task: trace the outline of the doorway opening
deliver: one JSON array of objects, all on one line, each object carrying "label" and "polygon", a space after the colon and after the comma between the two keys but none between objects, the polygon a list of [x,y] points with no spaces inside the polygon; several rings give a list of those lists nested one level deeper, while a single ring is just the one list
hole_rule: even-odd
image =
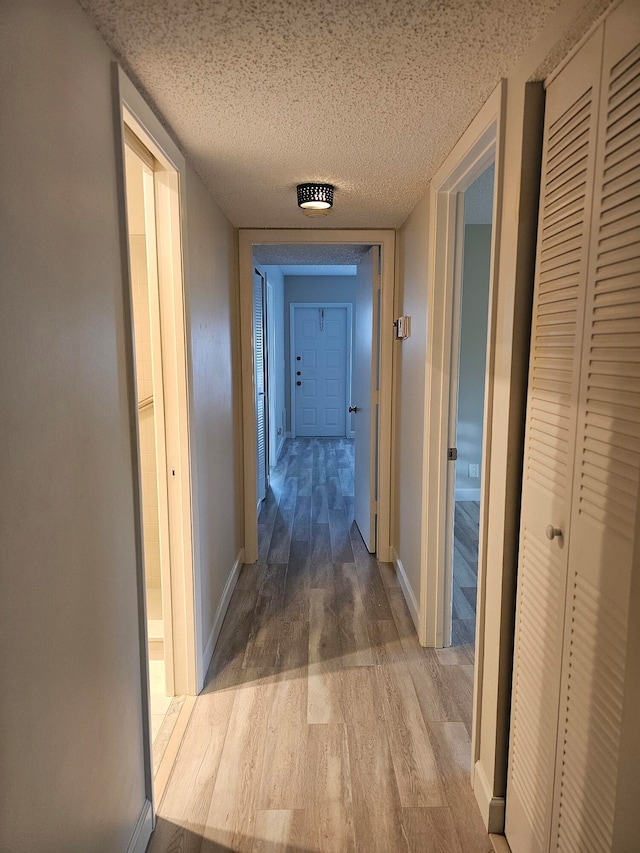
[{"label": "doorway opening", "polygon": [[125,171],[132,313],[138,417],[137,417],[143,541],[151,735],[154,776],[164,751],[181,703],[180,697],[174,697],[173,636],[168,504],[167,457],[159,288],[157,262],[157,235],[154,178],[157,162],[151,153],[131,130],[125,125]]},{"label": "doorway opening", "polygon": [[[294,457],[285,487],[290,490],[295,486],[299,498],[314,498],[314,520],[318,510],[324,523],[327,508],[334,509],[333,502],[345,503],[350,524],[354,519],[369,552],[376,551],[376,465],[378,427],[380,247],[374,246],[337,247],[342,263],[332,263],[336,248],[305,246],[255,246],[253,253],[253,341],[256,423],[256,442],[258,525],[264,525],[274,501],[280,503],[283,471],[280,459]],[[314,454],[314,466],[305,456]],[[304,459],[297,457],[304,445]]]},{"label": "doorway opening", "polygon": [[183,157],[121,69],[113,67],[118,91],[122,150],[123,228],[126,232],[127,293],[125,297],[131,334],[128,358],[131,381],[131,436],[138,500],[135,508],[138,546],[137,578],[140,621],[141,693],[142,726],[145,733],[145,786],[151,815],[155,781],[159,792],[171,758],[170,739],[187,694],[195,695],[199,678],[195,611],[198,598],[193,558],[187,352],[182,246],[181,188],[185,170]]},{"label": "doorway opening", "polygon": [[[381,322],[391,328],[394,258],[394,236],[392,232],[240,231],[241,317],[243,349],[243,408],[245,431],[245,562],[250,563],[259,558],[258,529],[269,493],[268,484],[288,442],[305,438],[342,438],[347,455],[352,442],[354,459],[353,494],[356,522],[368,549],[387,562],[389,558],[391,334],[387,339],[380,334]],[[352,345],[356,339],[364,344],[360,355]],[[358,357],[367,368],[357,371]],[[357,336],[358,316],[363,326]],[[266,341],[266,352],[257,354]],[[266,381],[261,395],[262,377]]]},{"label": "doorway opening", "polygon": [[493,163],[459,196],[457,210],[459,221],[454,286],[454,309],[452,342],[451,405],[448,447],[454,448],[455,462],[449,469],[447,568],[449,601],[446,606],[449,617],[445,630],[444,646],[453,646],[466,653],[470,662],[474,661],[480,512],[482,496],[482,467],[486,364],[495,168]]},{"label": "doorway opening", "polygon": [[[425,434],[423,475],[422,554],[419,638],[422,645],[435,647],[441,662],[463,662],[471,644],[450,647],[452,628],[455,499],[457,442],[469,436],[458,435],[458,393],[463,287],[465,232],[465,195],[493,163],[495,176],[483,179],[493,187],[491,223],[500,223],[504,158],[506,85],[502,83],[496,88],[431,181],[429,237],[430,250],[427,313],[429,317],[425,390]],[[504,739],[509,722],[497,693],[500,682],[494,678],[495,669],[510,669],[512,639],[506,622],[498,617],[495,604],[486,595],[488,578],[494,583],[503,566],[488,564],[487,555],[493,527],[490,523],[489,501],[492,470],[492,431],[497,415],[494,406],[500,243],[500,229],[492,226],[490,234],[488,295],[486,313],[482,321],[470,315],[471,326],[480,323],[486,328],[485,356],[476,356],[485,366],[480,384],[483,398],[480,459],[466,459],[460,466],[468,481],[459,483],[459,496],[474,496],[462,488],[479,488],[476,602],[475,615],[470,607],[465,614],[475,619],[473,656],[468,662],[473,673],[472,714],[469,773],[486,826],[498,827],[505,801],[493,796],[481,760],[481,742],[486,753],[496,745],[490,738]],[[477,455],[478,446],[469,444],[463,450]],[[469,464],[472,473],[480,476],[469,478]]]}]

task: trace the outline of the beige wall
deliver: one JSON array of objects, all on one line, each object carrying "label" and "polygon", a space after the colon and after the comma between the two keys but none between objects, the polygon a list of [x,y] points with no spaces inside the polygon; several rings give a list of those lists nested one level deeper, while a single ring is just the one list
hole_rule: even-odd
[{"label": "beige wall", "polygon": [[[0,243],[2,278],[0,289],[0,440],[4,484],[0,494],[1,587],[0,600],[0,738],[0,849],[16,853],[125,851],[144,804],[145,790],[137,572],[139,536],[136,532],[137,478],[131,436],[132,371],[128,355],[129,328],[125,319],[122,240],[125,224],[119,208],[110,53],[79,6],[71,0],[9,0],[3,3],[0,33],[0,186]],[[239,406],[232,380],[233,353],[238,348],[234,232],[190,169],[186,184],[188,282],[193,377],[191,453],[196,468],[196,558],[202,593],[200,632],[206,637],[241,540],[239,448],[232,429],[233,410],[239,424]]]},{"label": "beige wall", "polygon": [[402,565],[415,600],[419,601],[420,577],[422,506],[422,470],[424,427],[424,409],[428,248],[429,198],[428,193],[417,205],[399,232],[399,278],[397,291],[395,316],[406,315],[411,316],[411,337],[403,341],[395,341],[394,364],[396,396],[394,414],[395,493],[392,540],[396,556]]},{"label": "beige wall", "polygon": [[187,244],[185,248],[188,273],[187,294],[190,322],[192,385],[191,412],[191,454],[194,477],[194,536],[196,544],[195,559],[201,582],[200,638],[205,653],[224,588],[242,544],[241,515],[242,498],[241,439],[241,406],[239,381],[234,384],[233,375],[239,376],[239,309],[236,266],[237,250],[235,233],[192,168],[188,166],[186,188]]},{"label": "beige wall", "polygon": [[76,3],[20,2],[3,3],[0,43],[2,90],[0,149],[2,272],[0,323],[3,484],[0,494],[3,587],[0,597],[0,678],[2,685],[0,735],[0,849],[19,853],[125,850],[145,799],[132,456],[129,421],[121,248],[110,75],[110,54]]}]

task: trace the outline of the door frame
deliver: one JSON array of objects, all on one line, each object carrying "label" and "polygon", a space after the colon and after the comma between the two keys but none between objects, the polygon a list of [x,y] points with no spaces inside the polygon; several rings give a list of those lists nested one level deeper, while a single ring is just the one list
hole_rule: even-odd
[{"label": "door frame", "polygon": [[[442,648],[448,603],[446,545],[447,538],[449,477],[447,457],[451,403],[451,366],[458,228],[458,197],[494,161],[495,171],[485,385],[478,563],[472,741],[472,783],[486,823],[493,832],[503,817],[504,801],[491,796],[489,786],[479,765],[484,661],[486,653],[484,638],[488,606],[486,592],[489,514],[489,494],[491,478],[492,437],[498,306],[498,291],[506,122],[506,83],[502,80],[432,179],[430,190],[429,237],[430,252],[427,302],[428,334],[424,416],[425,420],[421,539],[421,570],[419,638],[422,645]],[[501,637],[498,647],[489,651],[500,657],[508,654],[512,637]]]},{"label": "door frame", "polygon": [[146,608],[144,598],[144,569],[141,521],[141,493],[139,476],[137,410],[129,268],[129,250],[126,224],[124,188],[124,125],[128,127],[150,151],[160,165],[154,176],[158,251],[157,256],[160,307],[163,326],[162,344],[170,540],[174,692],[196,695],[204,675],[201,671],[202,651],[197,628],[197,603],[200,599],[199,576],[195,569],[193,496],[195,488],[190,455],[190,411],[189,378],[191,374],[189,349],[188,306],[185,284],[186,279],[184,193],[186,170],[185,160],[147,104],[117,63],[113,63],[114,89],[116,93],[116,132],[123,211],[123,267],[127,288],[125,299],[131,338],[128,342],[127,365],[130,382],[131,427],[134,469],[139,605],[143,667],[143,725],[148,734],[148,694]]},{"label": "door frame", "polygon": [[[164,371],[165,367],[162,349],[161,322],[160,271],[158,261],[158,228],[155,197],[157,160],[151,154],[152,162],[147,158],[150,153],[130,127],[125,117],[125,145],[139,158],[150,173],[143,171],[144,214],[145,222],[145,239],[149,277],[149,314],[152,356],[152,384],[153,390],[152,403],[154,410],[154,434],[156,446],[157,480],[157,496],[161,569],[161,581],[163,636],[163,658],[165,665],[165,684],[168,695],[175,695],[173,640],[173,618],[172,607],[169,499],[167,462],[168,458],[165,426]],[[139,412],[144,406],[146,401],[138,401]],[[134,355],[137,360],[138,354],[135,350],[135,331],[134,327]]]},{"label": "door frame", "polygon": [[276,332],[273,317],[275,313],[275,295],[273,286],[269,281],[269,277],[266,273],[266,290],[267,296],[266,323],[268,380],[267,385],[269,391],[267,412],[269,441],[268,452],[268,464],[269,472],[277,463],[278,436],[277,431],[277,414],[275,409],[277,381],[275,351],[276,353]]},{"label": "door frame", "polygon": [[378,472],[378,558],[387,563],[390,559],[391,476],[392,374],[393,340],[393,307],[395,280],[395,231],[386,229],[365,230],[291,229],[239,229],[240,324],[241,328],[244,469],[244,505],[245,561],[250,564],[258,559],[258,538],[256,508],[256,470],[255,381],[253,373],[253,343],[252,292],[253,246],[264,245],[314,244],[319,245],[379,245],[381,256],[381,316]]},{"label": "door frame", "polygon": [[[454,256],[452,280],[451,353],[449,394],[449,406],[447,447],[458,446],[457,434],[459,375],[462,311],[464,248],[465,226],[464,216],[465,206],[465,190],[455,192],[455,213]],[[453,589],[453,556],[455,525],[455,480],[456,464],[447,466],[445,539],[444,548],[444,569],[443,610],[444,614],[443,633],[443,647],[451,646]],[[484,477],[484,469],[482,465],[480,476]],[[482,502],[482,479],[480,489]]]},{"label": "door frame", "polygon": [[[259,276],[261,280],[260,288],[262,307],[262,341],[263,363],[263,383],[264,449],[265,471],[264,469],[265,497],[269,487],[270,471],[270,404],[271,396],[270,392],[269,355],[269,323],[267,307],[268,291],[267,275],[261,270],[258,265],[254,265],[254,290],[253,297],[254,329],[255,331],[255,313],[256,309],[255,276]],[[259,515],[261,503],[264,498],[260,498],[257,487],[258,478],[256,477],[256,511]],[[254,340],[254,371],[255,367],[255,338]],[[256,394],[256,420],[257,418],[257,392]],[[257,453],[257,439],[256,441],[256,455]],[[258,474],[256,463],[256,475]]]},{"label": "door frame", "polygon": [[309,303],[297,302],[290,304],[290,360],[291,418],[291,437],[296,438],[295,419],[295,369],[294,359],[295,339],[295,308],[345,308],[347,321],[346,336],[345,391],[345,437],[348,437],[348,413],[346,413],[349,403],[349,396],[351,388],[352,374],[352,349],[353,339],[352,316],[352,303],[318,302]]}]

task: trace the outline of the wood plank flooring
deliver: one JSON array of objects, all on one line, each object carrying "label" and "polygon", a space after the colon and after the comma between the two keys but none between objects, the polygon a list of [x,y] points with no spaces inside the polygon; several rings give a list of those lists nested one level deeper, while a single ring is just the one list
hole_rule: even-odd
[{"label": "wood plank flooring", "polygon": [[468,658],[421,648],[392,566],[381,564],[367,552],[353,519],[353,444],[346,439],[300,439],[287,442],[259,518],[259,562],[243,568],[231,601],[202,694],[197,698],[163,798],[157,808],[157,825],[149,847],[150,853],[200,853],[214,851],[323,851],[485,853],[491,850],[469,783],[472,670]]},{"label": "wood plank flooring", "polygon": [[469,662],[473,664],[473,655],[475,639],[479,526],[479,503],[471,501],[456,501],[454,519],[454,541],[452,607],[452,647],[464,647]]}]

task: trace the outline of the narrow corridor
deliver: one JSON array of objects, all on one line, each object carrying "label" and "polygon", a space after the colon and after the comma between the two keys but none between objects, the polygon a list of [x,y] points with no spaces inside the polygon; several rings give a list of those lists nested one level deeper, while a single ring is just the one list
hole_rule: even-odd
[{"label": "narrow corridor", "polygon": [[154,853],[209,851],[439,851],[443,853],[485,853],[491,849],[469,782],[473,662],[468,645],[441,651],[421,648],[392,566],[380,563],[367,552],[353,520],[353,442],[343,439],[289,439],[276,469],[259,518],[259,562],[243,568],[216,648],[203,693],[197,698],[163,798],[157,805],[157,827],[148,850]]}]

